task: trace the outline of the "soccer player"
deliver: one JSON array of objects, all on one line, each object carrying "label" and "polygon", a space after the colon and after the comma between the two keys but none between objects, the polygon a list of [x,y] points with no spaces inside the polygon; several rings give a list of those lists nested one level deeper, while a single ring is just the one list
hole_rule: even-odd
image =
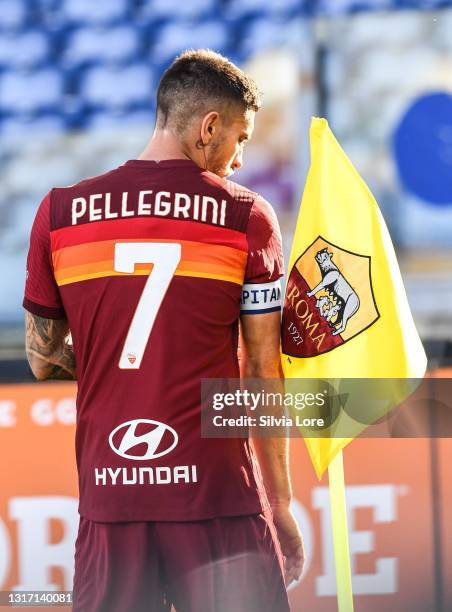
[{"label": "soccer player", "polygon": [[75,555],[74,606],[75,611],[135,612],[169,610],[172,604],[178,612],[282,612],[289,609],[285,585],[301,575],[304,554],[301,535],[290,509],[291,493],[286,439],[249,439],[241,438],[201,438],[201,379],[239,377],[238,330],[241,322],[244,352],[244,375],[256,378],[280,377],[280,280],[283,270],[280,230],[272,206],[256,193],[226,179],[241,166],[244,146],[251,136],[261,97],[253,80],[225,58],[211,50],[185,51],[165,72],[158,87],[156,128],[142,155],[109,172],[69,187],[52,189],[40,204],[31,233],[24,304],[26,312],[26,350],[35,377],[78,380],[76,445],[81,515]]}]

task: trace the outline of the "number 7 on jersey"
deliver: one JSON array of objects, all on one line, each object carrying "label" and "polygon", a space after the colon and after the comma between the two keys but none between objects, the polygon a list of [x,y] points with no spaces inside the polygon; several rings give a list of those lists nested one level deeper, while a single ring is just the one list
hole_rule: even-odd
[{"label": "number 7 on jersey", "polygon": [[146,282],[131,322],[119,361],[119,369],[139,369],[146,346],[161,304],[181,258],[181,245],[177,243],[133,242],[129,243],[116,243],[115,248],[114,270],[119,272],[128,273],[134,273],[136,263],[152,263],[153,267]]}]

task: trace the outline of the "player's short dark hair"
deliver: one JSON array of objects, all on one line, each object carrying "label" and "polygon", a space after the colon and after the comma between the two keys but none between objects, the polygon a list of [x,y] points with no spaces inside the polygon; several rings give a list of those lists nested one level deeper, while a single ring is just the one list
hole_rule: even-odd
[{"label": "player's short dark hair", "polygon": [[233,106],[247,110],[257,111],[261,104],[261,95],[254,80],[226,58],[218,53],[207,49],[187,50],[177,57],[163,75],[159,84],[157,95],[157,123],[161,127],[169,123],[180,133],[195,114],[205,114],[211,110],[226,110]]}]

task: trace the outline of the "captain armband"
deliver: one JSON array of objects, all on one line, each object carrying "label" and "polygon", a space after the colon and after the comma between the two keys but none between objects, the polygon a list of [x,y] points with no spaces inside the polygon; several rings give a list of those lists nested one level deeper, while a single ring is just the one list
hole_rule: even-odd
[{"label": "captain armband", "polygon": [[269,283],[247,284],[243,284],[240,302],[240,310],[241,314],[262,314],[281,310],[281,280],[277,280]]}]

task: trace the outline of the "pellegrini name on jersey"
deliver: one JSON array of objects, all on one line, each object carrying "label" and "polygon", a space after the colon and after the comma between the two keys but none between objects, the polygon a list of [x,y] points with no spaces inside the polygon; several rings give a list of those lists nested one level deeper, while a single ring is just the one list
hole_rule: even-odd
[{"label": "pellegrini name on jersey", "polygon": [[89,222],[146,215],[179,219],[195,220],[222,226],[225,224],[227,201],[222,198],[221,202],[211,196],[201,195],[196,194],[192,196],[182,193],[173,193],[166,191],[141,190],[132,200],[128,192],[113,194],[111,192],[94,194],[84,197],[75,197],[72,201],[72,225]]}]

